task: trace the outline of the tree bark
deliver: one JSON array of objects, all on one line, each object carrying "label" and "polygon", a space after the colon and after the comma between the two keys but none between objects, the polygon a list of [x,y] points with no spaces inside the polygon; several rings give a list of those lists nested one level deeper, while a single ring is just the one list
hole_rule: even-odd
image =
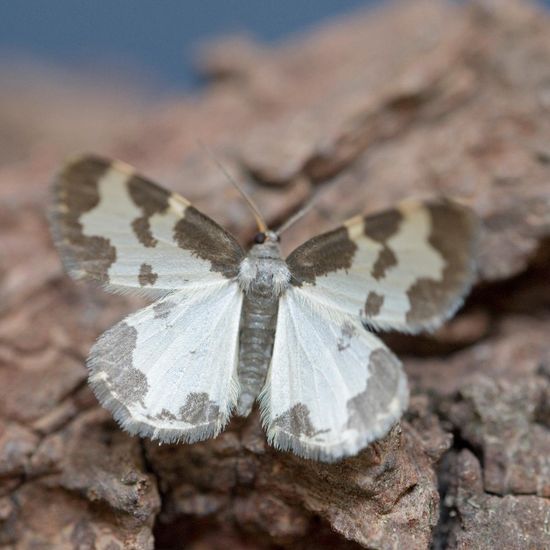
[{"label": "tree bark", "polygon": [[[59,77],[40,76],[0,92],[0,233],[0,545],[9,548],[322,548],[550,548],[550,17],[527,2],[508,0],[461,5],[424,0],[391,4],[335,21],[271,49],[242,38],[224,40],[203,50],[200,65],[209,82],[197,96],[152,103],[77,79],[61,86]],[[193,445],[159,445],[124,434],[99,406],[86,384],[85,358],[94,338],[142,301],[107,295],[97,289],[72,283],[63,272],[47,231],[48,182],[66,154],[84,148],[122,158],[185,196],[247,243],[254,233],[254,223],[241,198],[196,144],[205,141],[251,195],[274,227],[316,194],[316,207],[284,236],[285,250],[359,212],[372,212],[407,197],[452,196],[468,203],[483,220],[478,283],[459,314],[436,334],[413,337],[391,334],[384,337],[405,363],[413,397],[402,423],[358,456],[330,466],[275,451],[266,444],[256,411],[246,420],[235,419],[217,439]]]}]

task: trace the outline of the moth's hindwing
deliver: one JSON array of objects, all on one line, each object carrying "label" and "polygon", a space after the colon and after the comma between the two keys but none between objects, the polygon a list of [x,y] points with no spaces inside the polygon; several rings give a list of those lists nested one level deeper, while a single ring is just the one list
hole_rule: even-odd
[{"label": "moth's hindwing", "polygon": [[298,248],[288,257],[287,262],[292,275],[292,284],[316,301],[353,315],[360,314],[365,324],[382,329],[393,329],[414,333],[424,329],[435,329],[456,311],[473,282],[478,228],[477,219],[470,210],[452,201],[443,200],[424,203],[408,202],[373,216],[353,218],[336,230],[313,238]]},{"label": "moth's hindwing", "polygon": [[289,288],[280,301],[273,356],[265,387],[261,397],[262,416],[269,440],[277,448],[292,451],[303,457],[331,462],[357,453],[372,441],[385,435],[401,415],[408,402],[406,378],[399,361],[378,338],[364,329],[358,315],[351,316],[318,303],[306,296],[300,288]]},{"label": "moth's hindwing", "polygon": [[132,433],[166,442],[192,442],[215,436],[221,431],[227,422],[238,395],[237,365],[238,357],[238,338],[242,293],[236,284],[228,281],[220,285],[205,285],[191,293],[186,290],[176,292],[129,316],[102,335],[92,349],[88,362],[90,383],[98,399],[113,415],[123,428]]},{"label": "moth's hindwing", "polygon": [[66,164],[55,181],[55,202],[52,222],[54,237],[68,271],[75,277],[94,280],[103,284],[109,289],[122,291],[137,289],[145,293],[160,294],[192,285],[216,281],[220,283],[236,275],[244,252],[232,236],[179,195],[170,192],[139,175],[129,165],[92,156],[84,156]]}]

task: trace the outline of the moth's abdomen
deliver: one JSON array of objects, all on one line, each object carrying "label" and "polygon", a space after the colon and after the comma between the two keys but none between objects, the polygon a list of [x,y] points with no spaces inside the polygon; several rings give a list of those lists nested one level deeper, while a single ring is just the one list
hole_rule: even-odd
[{"label": "moth's abdomen", "polygon": [[237,414],[241,416],[247,416],[264,385],[272,354],[277,316],[279,297],[274,295],[271,288],[253,284],[245,296],[241,315],[238,377],[241,389],[237,406]]}]

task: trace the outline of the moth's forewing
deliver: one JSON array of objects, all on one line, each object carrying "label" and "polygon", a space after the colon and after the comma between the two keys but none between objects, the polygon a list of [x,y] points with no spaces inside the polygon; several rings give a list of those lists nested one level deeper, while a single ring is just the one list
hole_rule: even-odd
[{"label": "moth's forewing", "polygon": [[295,286],[338,309],[356,315],[359,311],[364,322],[376,328],[396,330],[413,333],[427,329],[434,329],[455,312],[473,283],[475,272],[476,243],[479,230],[477,219],[470,210],[454,202],[444,200],[423,203],[409,202],[376,215],[351,219],[338,229],[310,240],[293,252],[287,260]]},{"label": "moth's forewing", "polygon": [[235,276],[244,253],[233,237],[212,220],[198,211],[184,198],[168,191],[139,175],[129,165],[92,156],[85,156],[68,163],[56,178],[52,224],[55,240],[68,271],[76,278],[86,278],[103,284],[108,289],[126,291],[133,289],[152,294],[160,294],[189,287],[190,283],[222,282]]}]

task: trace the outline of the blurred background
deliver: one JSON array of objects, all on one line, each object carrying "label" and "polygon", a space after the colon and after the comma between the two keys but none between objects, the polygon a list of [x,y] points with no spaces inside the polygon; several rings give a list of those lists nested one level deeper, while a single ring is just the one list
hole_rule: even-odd
[{"label": "blurred background", "polygon": [[[35,0],[23,0],[15,2],[3,2],[0,8],[0,66],[33,65],[48,68],[56,67],[79,72],[89,72],[101,78],[139,77],[154,90],[161,91],[194,88],[200,81],[193,65],[197,46],[217,36],[238,33],[248,34],[265,43],[272,44],[281,41],[302,30],[362,7],[390,3],[386,0],[296,0],[290,2],[258,2],[254,0],[184,0],[163,0],[162,5],[152,0],[120,0],[109,2],[91,2],[83,0],[57,0],[50,2]],[[540,0],[543,5],[550,6],[550,0]]]},{"label": "blurred background", "polygon": [[[125,136],[144,131],[141,122],[157,117],[151,109],[161,104],[165,110],[172,101],[199,94],[208,79],[223,77],[225,58],[220,63],[219,50],[213,68],[208,57],[201,54],[220,37],[233,36],[247,37],[246,42],[276,50],[281,45],[300,48],[299,37],[322,32],[323,25],[332,26],[339,20],[352,21],[355,13],[362,18],[364,12],[395,3],[384,0],[295,0],[291,2],[258,2],[254,0],[185,0],[163,0],[162,5],[152,0],[120,0],[109,2],[89,2],[82,0],[57,0],[53,2],[24,0],[16,2],[3,2],[0,8],[0,165],[28,158],[36,146],[58,160],[70,152],[91,149],[113,154],[111,143],[118,142],[119,134]],[[232,72],[240,64],[251,63],[250,48],[237,49],[227,54]],[[207,132],[202,136],[195,126],[194,139],[211,140]],[[177,143],[183,153],[186,144]],[[162,177],[153,165],[152,172]],[[542,0],[543,4],[550,6],[550,0]],[[387,41],[388,35],[382,35],[380,40]],[[457,5],[465,3],[449,1]]]},{"label": "blurred background", "polygon": [[[0,167],[31,158],[45,160],[52,169],[67,155],[77,151],[92,150],[111,155],[129,153],[124,157],[135,162],[134,151],[115,150],[113,143],[120,143],[120,136],[142,135],[152,121],[179,119],[181,125],[190,125],[188,113],[174,112],[183,108],[180,99],[198,95],[212,76],[200,54],[214,39],[229,36],[247,37],[245,42],[274,47],[285,42],[292,36],[361,10],[384,2],[379,0],[297,0],[290,2],[258,2],[254,0],[190,0],[136,1],[89,2],[81,0],[57,0],[53,2],[24,0],[20,2],[3,2],[0,11]],[[194,124],[192,149],[196,149],[196,139],[214,142],[208,132],[201,133]],[[211,105],[201,116],[204,125],[209,126],[205,116],[220,116]],[[147,167],[155,176],[166,175],[145,161],[139,168]],[[177,142],[180,156],[186,152],[189,144]],[[232,54],[232,64],[241,57],[240,50]],[[166,159],[158,158],[159,166],[166,165]],[[0,173],[0,187],[6,182]]]},{"label": "blurred background", "polygon": [[216,36],[237,33],[249,34],[266,43],[278,42],[302,29],[362,6],[379,3],[383,0],[295,0],[291,2],[258,2],[254,0],[163,0],[161,4],[153,0],[120,0],[108,2],[91,2],[83,0],[56,0],[50,3],[37,0],[24,0],[16,2],[4,2],[0,8],[0,58],[3,64],[26,63],[62,67],[80,72],[88,70],[103,78],[140,77],[156,90],[163,90],[195,87],[198,82],[193,65],[193,55],[197,46]]}]

